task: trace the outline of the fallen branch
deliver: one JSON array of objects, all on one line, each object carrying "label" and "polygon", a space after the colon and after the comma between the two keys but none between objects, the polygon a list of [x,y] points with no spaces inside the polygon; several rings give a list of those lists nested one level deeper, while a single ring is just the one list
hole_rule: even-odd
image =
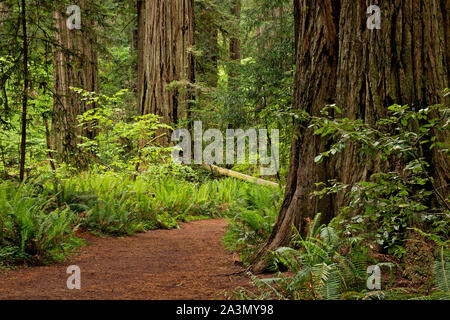
[{"label": "fallen branch", "polygon": [[215,172],[220,174],[223,175],[235,178],[260,185],[275,187],[279,187],[279,184],[274,182],[269,181],[251,176],[243,174],[238,172],[223,168],[213,165],[208,165],[204,164],[203,167],[212,172]]}]

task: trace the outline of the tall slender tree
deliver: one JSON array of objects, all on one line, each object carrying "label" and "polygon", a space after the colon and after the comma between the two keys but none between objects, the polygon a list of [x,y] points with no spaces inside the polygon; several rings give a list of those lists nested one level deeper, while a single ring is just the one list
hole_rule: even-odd
[{"label": "tall slender tree", "polygon": [[29,82],[28,61],[28,38],[27,31],[26,8],[26,1],[22,0],[21,3],[22,8],[21,15],[22,26],[23,46],[23,72],[24,82],[22,102],[23,103],[22,108],[21,138],[20,159],[20,168],[19,172],[20,180],[22,181],[24,180],[25,166],[26,149],[27,127],[27,115],[28,93]]},{"label": "tall slender tree", "polygon": [[[343,116],[352,119],[363,119],[365,123],[372,124],[387,115],[387,107],[393,104],[408,105],[418,108],[443,102],[443,89],[449,86],[448,49],[448,16],[441,9],[449,1],[429,0],[378,1],[381,11],[381,30],[370,30],[367,26],[369,1],[340,0],[334,1],[294,0],[295,11],[296,64],[294,103],[296,109],[305,111],[314,116],[320,116],[320,110],[327,104],[336,103],[343,111]],[[324,223],[331,220],[345,201],[344,197],[325,197],[321,199],[311,196],[317,182],[326,182],[330,179],[336,179],[348,185],[369,178],[370,173],[388,169],[368,161],[360,161],[355,146],[350,146],[346,153],[317,165],[314,160],[317,155],[325,150],[328,141],[314,134],[306,121],[298,124],[292,143],[290,168],[284,201],[277,221],[270,237],[259,253],[254,265],[254,271],[263,271],[266,265],[263,257],[268,251],[290,243],[293,224],[304,234],[307,228],[307,221],[319,212],[323,213]],[[449,163],[445,155],[434,152],[427,155],[434,168],[434,177],[438,188],[446,192],[449,179]],[[446,137],[438,136],[441,141]]]},{"label": "tall slender tree", "polygon": [[[8,124],[9,112],[10,112],[9,108],[8,95],[6,85],[8,79],[8,75],[4,73],[3,65],[0,68],[0,96],[1,102],[0,104],[3,108],[3,112],[0,116],[0,124]],[[8,16],[9,9],[5,1],[0,1],[0,28],[5,28],[5,22]],[[3,42],[0,42],[2,45],[3,46]]]}]

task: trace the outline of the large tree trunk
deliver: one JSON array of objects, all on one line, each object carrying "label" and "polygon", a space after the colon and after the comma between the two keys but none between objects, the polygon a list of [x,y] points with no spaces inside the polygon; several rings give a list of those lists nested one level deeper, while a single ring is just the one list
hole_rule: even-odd
[{"label": "large tree trunk", "polygon": [[[294,107],[316,116],[326,104],[335,103],[343,110],[343,116],[353,119],[362,119],[370,125],[387,115],[387,107],[395,103],[403,105],[407,104],[418,108],[442,102],[442,90],[448,86],[448,63],[445,52],[444,33],[448,28],[448,21],[443,18],[439,0],[418,0],[378,1],[382,11],[382,30],[369,30],[366,25],[368,16],[366,10],[372,3],[368,1],[343,0],[337,1],[294,0],[295,10],[296,62]],[[267,251],[290,244],[293,224],[304,234],[309,221],[319,212],[323,213],[324,222],[328,222],[345,202],[344,197],[313,198],[310,193],[315,191],[315,183],[337,178],[341,182],[349,184],[369,177],[371,171],[383,169],[356,157],[356,149],[352,147],[336,159],[320,164],[314,163],[314,158],[325,149],[328,141],[313,134],[307,123],[301,123],[292,142],[290,170],[284,202],[270,238],[258,254],[254,267],[255,272],[262,272],[266,267],[264,257]],[[435,178],[439,187],[445,186],[449,179],[448,161],[435,152],[431,155],[435,170]]]},{"label": "large tree trunk", "polygon": [[[142,41],[142,56],[139,79],[139,105],[142,114],[155,114],[161,116],[165,123],[176,123],[181,119],[189,116],[189,105],[192,98],[192,92],[189,84],[195,82],[195,74],[194,57],[190,49],[194,43],[194,0],[174,0],[170,1],[160,0],[147,0],[141,8],[144,16],[143,22],[139,26],[139,34]],[[168,86],[175,81],[179,82],[172,89]]]},{"label": "large tree trunk", "polygon": [[86,165],[85,158],[77,146],[80,142],[79,136],[84,136],[90,138],[94,136],[94,131],[88,128],[82,130],[78,125],[77,116],[81,115],[90,109],[95,107],[95,103],[88,105],[79,95],[72,91],[70,87],[80,88],[90,92],[98,92],[98,64],[96,48],[96,40],[95,23],[89,20],[88,9],[91,4],[90,0],[79,0],[72,3],[81,7],[82,21],[81,30],[69,30],[66,24],[66,8],[61,6],[57,7],[54,12],[54,16],[56,45],[54,51],[54,94],[51,137],[53,147],[57,152],[58,160],[81,166]]},{"label": "large tree trunk", "polygon": [[233,30],[233,34],[230,39],[229,49],[230,53],[230,60],[234,63],[230,66],[229,75],[228,86],[232,91],[239,86],[237,77],[238,78],[239,74],[236,67],[238,65],[241,63],[241,53],[240,30],[241,8],[241,0],[233,0],[232,5],[232,14],[236,20],[235,25],[235,30]]}]

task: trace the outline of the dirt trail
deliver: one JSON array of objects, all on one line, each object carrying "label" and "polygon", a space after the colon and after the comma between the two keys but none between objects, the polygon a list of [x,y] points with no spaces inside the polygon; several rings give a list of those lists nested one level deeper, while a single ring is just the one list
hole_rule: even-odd
[{"label": "dirt trail", "polygon": [[[249,280],[245,277],[232,274],[242,271],[241,267],[235,265],[231,254],[226,251],[222,243],[226,225],[226,220],[206,220],[182,224],[180,230],[157,230],[125,238],[98,238],[87,235],[86,240],[89,245],[82,248],[80,254],[72,257],[64,264],[41,267],[24,268],[0,273],[0,299],[161,299],[178,299],[182,300],[199,299],[222,299],[220,292],[233,290],[238,286],[249,286]],[[67,290],[66,282],[69,275],[65,273],[68,265],[78,265],[81,270],[81,290]]]}]

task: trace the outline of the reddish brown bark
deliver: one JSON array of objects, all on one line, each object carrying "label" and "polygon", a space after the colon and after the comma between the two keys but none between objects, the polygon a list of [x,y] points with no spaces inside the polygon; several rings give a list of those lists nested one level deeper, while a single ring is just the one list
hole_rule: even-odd
[{"label": "reddish brown bark", "polygon": [[[442,90],[448,86],[448,71],[446,53],[447,41],[440,41],[448,30],[448,19],[442,13],[440,0],[390,1],[378,1],[382,11],[382,30],[368,30],[366,22],[368,17],[366,10],[372,4],[367,1],[339,0],[335,1],[295,0],[296,70],[294,104],[295,108],[316,116],[326,104],[335,103],[343,110],[343,116],[352,119],[362,119],[370,125],[387,115],[387,107],[395,103],[403,105],[407,104],[418,108],[442,102]],[[308,223],[318,212],[323,213],[324,222],[330,221],[346,201],[344,197],[315,198],[310,195],[315,189],[315,183],[335,179],[348,184],[368,178],[371,172],[383,169],[358,157],[355,148],[351,147],[336,159],[316,164],[313,159],[326,148],[327,140],[313,135],[306,122],[299,124],[292,144],[290,169],[284,202],[271,236],[256,258],[254,268],[258,272],[263,271],[266,265],[264,259],[266,252],[290,244],[293,224],[304,234]],[[430,155],[435,171],[436,184],[444,190],[449,181],[449,164],[447,158],[436,152]],[[438,137],[442,141],[446,137]]]},{"label": "reddish brown bark", "polygon": [[84,156],[79,150],[78,145],[81,141],[79,136],[94,137],[94,132],[89,129],[81,129],[78,125],[77,116],[81,115],[89,109],[94,108],[95,104],[88,105],[81,96],[72,91],[70,87],[80,88],[90,92],[98,92],[98,67],[96,47],[96,39],[95,24],[89,18],[89,14],[83,14],[90,5],[90,0],[79,0],[72,3],[80,6],[82,13],[82,23],[81,30],[67,28],[66,21],[65,7],[57,7],[54,12],[55,34],[56,45],[54,51],[54,94],[51,138],[53,147],[57,153],[56,156],[58,160],[74,164],[78,166],[84,163]]},{"label": "reddish brown bark", "polygon": [[[170,1],[158,0],[146,1],[140,14],[145,17],[140,25],[140,37],[143,42],[142,46],[142,65],[139,70],[140,74],[139,105],[142,114],[156,114],[162,117],[164,123],[176,123],[180,119],[188,117],[189,104],[192,97],[189,84],[195,82],[195,74],[194,57],[190,50],[194,43],[194,0],[176,0]],[[174,81],[179,82],[173,86]]]}]

